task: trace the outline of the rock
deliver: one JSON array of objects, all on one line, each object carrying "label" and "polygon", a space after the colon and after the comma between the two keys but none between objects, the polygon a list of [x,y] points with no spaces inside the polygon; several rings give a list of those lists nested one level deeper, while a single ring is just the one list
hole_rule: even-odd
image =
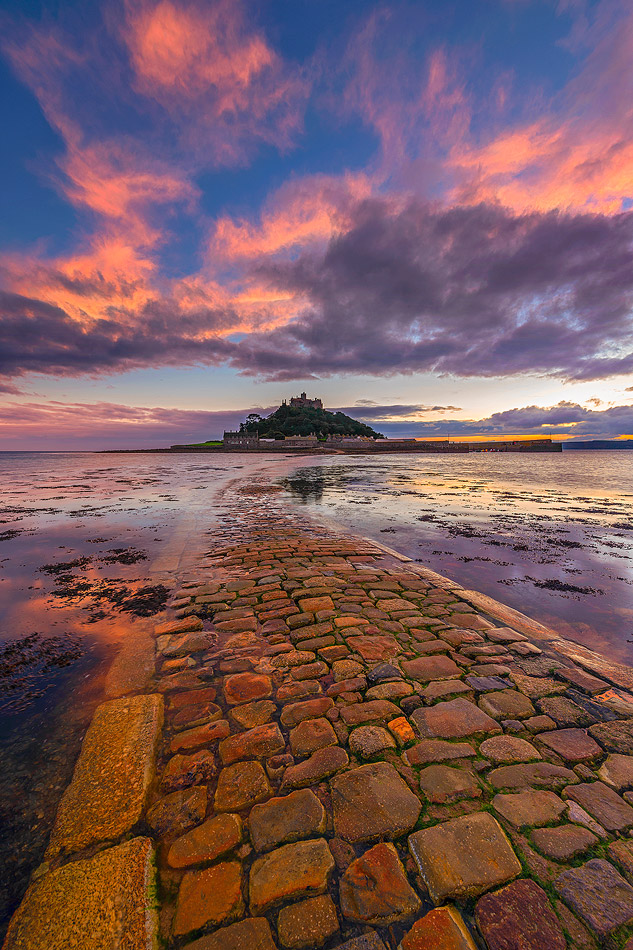
[{"label": "rock", "polygon": [[617,720],[609,722],[599,723],[589,728],[589,733],[606,751],[614,753],[633,755],[633,719]]},{"label": "rock", "polygon": [[505,763],[521,763],[541,759],[541,755],[532,744],[520,738],[502,735],[492,737],[483,741],[480,746],[480,753],[495,764]]},{"label": "rock", "polygon": [[[478,678],[468,677],[466,682],[459,680],[433,681],[420,692],[426,704],[431,704],[440,699],[447,699],[452,697],[461,696],[472,699],[474,687],[470,683],[470,679],[476,679]],[[503,681],[499,680],[495,688],[499,688]]]},{"label": "rock", "polygon": [[566,809],[565,803],[552,792],[544,790],[535,790],[531,789],[513,794],[497,794],[492,801],[493,808],[507,821],[516,828],[541,826],[557,820]]},{"label": "rock", "polygon": [[287,728],[293,727],[306,720],[323,717],[329,709],[334,708],[334,701],[329,697],[320,697],[313,699],[291,704],[284,707],[281,714],[281,723]]},{"label": "rock", "polygon": [[497,722],[474,704],[463,698],[458,698],[453,700],[439,703],[431,707],[416,709],[410,717],[419,735],[423,738],[441,738],[446,739],[463,738],[480,734],[500,734],[501,729]]},{"label": "rock", "polygon": [[154,637],[186,633],[188,632],[199,631],[203,629],[203,624],[201,618],[189,616],[181,619],[160,624],[155,626],[153,633]]},{"label": "rock", "polygon": [[544,697],[565,692],[567,686],[551,678],[543,677],[539,677],[516,673],[512,673],[510,677],[517,688],[531,699],[540,699]]},{"label": "rock", "polygon": [[230,734],[230,727],[228,721],[224,720],[215,721],[180,733],[173,738],[170,744],[170,749],[172,752],[187,751],[212,742],[216,742],[225,738]]},{"label": "rock", "polygon": [[610,863],[602,859],[592,859],[582,866],[564,871],[554,882],[555,888],[566,902],[599,937],[606,937],[619,927],[633,922],[633,889],[615,869]]},{"label": "rock", "polygon": [[[388,682],[402,680],[402,671],[397,667],[391,664],[386,663],[382,663],[370,670],[367,674],[367,682],[373,684],[383,684]],[[380,699],[385,697],[376,697]]]},{"label": "rock", "polygon": [[431,765],[420,772],[420,786],[429,801],[435,803],[443,803],[463,798],[476,798],[481,797],[481,788],[474,774],[464,769],[454,768],[444,765]]},{"label": "rock", "polygon": [[167,861],[172,868],[181,868],[212,861],[237,847],[242,840],[242,822],[238,815],[230,814],[220,814],[195,828],[176,840],[169,849]]},{"label": "rock", "polygon": [[489,773],[488,780],[495,789],[519,789],[534,785],[541,786],[551,789],[560,789],[569,783],[579,781],[574,772],[564,767],[544,762],[537,762],[529,764],[519,764],[499,767]]},{"label": "rock", "polygon": [[298,681],[311,680],[316,679],[328,675],[329,671],[328,665],[322,661],[316,661],[316,662],[299,666],[293,668],[291,674],[294,679]]},{"label": "rock", "polygon": [[633,810],[613,789],[601,782],[592,782],[566,788],[564,793],[566,797],[576,802],[583,808],[605,828],[609,831],[623,831],[633,826]]},{"label": "rock", "polygon": [[403,938],[397,950],[455,950],[477,950],[460,913],[454,906],[443,906],[431,910],[423,917],[416,921],[412,928]]},{"label": "rock", "polygon": [[331,597],[326,595],[318,597],[311,597],[305,598],[299,601],[299,607],[302,613],[317,613],[321,611],[328,611],[334,609],[334,604]]},{"label": "rock", "polygon": [[152,841],[148,838],[134,838],[85,860],[69,863],[38,878],[31,883],[18,909],[12,917],[3,950],[62,950],[87,947],[102,948],[124,947],[128,950],[147,950],[158,941],[158,919],[154,904],[155,872]]},{"label": "rock", "polygon": [[455,818],[431,827],[420,830],[409,836],[408,842],[411,853],[416,861],[434,904],[441,904],[447,899],[463,899],[476,896],[521,874],[521,866],[498,822],[487,811]]},{"label": "rock", "polygon": [[537,715],[524,720],[523,725],[530,733],[535,734],[556,729],[556,724],[550,717],[542,715]]},{"label": "rock", "polygon": [[366,678],[363,676],[359,676],[348,679],[342,680],[328,687],[326,693],[329,697],[335,698],[344,693],[364,689],[366,685]]},{"label": "rock", "polygon": [[248,729],[268,722],[271,718],[276,709],[276,705],[271,700],[261,700],[235,707],[231,711],[231,717],[242,727]]},{"label": "rock", "polygon": [[401,747],[411,742],[415,741],[415,734],[411,726],[408,721],[403,715],[392,720],[388,724],[388,728],[390,732],[394,737],[397,743]]},{"label": "rock", "polygon": [[395,922],[405,920],[419,911],[421,904],[419,897],[411,887],[393,844],[389,843],[379,843],[349,865],[341,879],[339,888],[341,912],[348,920],[383,927]]},{"label": "rock", "polygon": [[248,819],[250,835],[254,848],[258,851],[267,851],[289,842],[324,833],[326,821],[325,811],[322,804],[311,790],[305,789],[292,792],[286,796],[274,798],[263,804],[255,805],[251,811]]},{"label": "rock", "polygon": [[287,703],[291,700],[297,701],[309,696],[315,696],[320,695],[322,691],[320,684],[314,681],[304,681],[300,682],[288,682],[279,687],[277,691],[276,698],[277,702],[283,704]]},{"label": "rock", "polygon": [[269,797],[272,791],[265,772],[260,763],[253,761],[247,761],[234,764],[223,769],[220,773],[216,790],[214,804],[215,810],[219,812],[239,811],[255,804]]},{"label": "rock", "polygon": [[540,736],[540,741],[559,755],[567,763],[590,762],[602,756],[602,749],[583,729],[562,729]]},{"label": "rock", "polygon": [[449,761],[464,758],[474,757],[476,753],[475,748],[468,743],[452,742],[440,740],[422,740],[405,752],[403,756],[406,763],[413,766],[436,762]]},{"label": "rock", "polygon": [[336,950],[386,950],[385,945],[378,935],[374,931],[357,937],[338,946]]},{"label": "rock", "polygon": [[537,706],[542,714],[547,715],[555,721],[559,727],[585,726],[590,725],[593,721],[592,717],[588,715],[586,711],[571,700],[562,696],[545,697],[537,702]]},{"label": "rock", "polygon": [[597,822],[579,805],[575,802],[569,800],[568,805],[568,816],[569,820],[586,828],[596,835],[599,839],[604,839],[608,837],[607,833],[598,822]]},{"label": "rock", "polygon": [[147,823],[157,836],[161,837],[173,833],[181,834],[190,828],[200,823],[204,818],[207,806],[207,786],[194,786],[194,787],[174,792],[162,797],[149,809],[146,818]]},{"label": "rock", "polygon": [[249,890],[249,900],[251,912],[256,915],[266,911],[282,902],[323,893],[327,890],[328,882],[335,865],[334,860],[323,838],[319,838],[285,845],[255,860],[250,871]]},{"label": "rock", "polygon": [[409,684],[401,680],[397,681],[385,682],[372,687],[367,690],[365,696],[366,700],[374,700],[387,699],[385,700],[399,699],[405,696],[410,696],[413,692],[413,687]]},{"label": "rock", "polygon": [[443,655],[417,657],[415,660],[402,661],[402,667],[408,677],[423,682],[427,682],[435,680],[443,680],[457,678],[461,675],[461,670],[453,660]]},{"label": "rock", "polygon": [[479,707],[486,713],[496,720],[513,719],[521,719],[535,715],[535,710],[529,698],[522,693],[511,689],[505,689],[497,692],[488,692],[479,699]]},{"label": "rock", "polygon": [[172,694],[169,698],[169,709],[180,709],[188,705],[197,705],[214,701],[217,693],[215,687],[207,687],[203,689],[189,690],[184,692]]},{"label": "rock", "polygon": [[385,730],[377,726],[364,726],[354,730],[351,734],[349,740],[350,751],[354,754],[362,758],[367,759],[375,755],[388,749],[392,749],[396,747],[395,739]]},{"label": "rock", "polygon": [[598,771],[598,775],[605,783],[614,787],[619,791],[633,787],[633,756],[614,754],[610,754],[602,765]]},{"label": "rock", "polygon": [[466,683],[468,687],[478,693],[482,693],[508,689],[512,688],[510,682],[498,676],[482,676],[470,675],[466,677]]},{"label": "rock", "polygon": [[205,749],[190,755],[175,755],[168,761],[161,778],[161,791],[169,792],[199,784],[206,784],[216,771],[215,761],[212,753]]},{"label": "rock", "polygon": [[185,706],[172,717],[170,723],[173,729],[178,731],[205,723],[211,723],[222,718],[222,709],[214,703],[206,703],[208,704],[193,705]]},{"label": "rock", "polygon": [[338,740],[330,722],[324,718],[303,721],[290,731],[290,745],[293,755],[301,757],[309,755],[319,749],[338,744]]},{"label": "rock", "polygon": [[540,852],[546,856],[558,861],[567,861],[585,852],[589,847],[593,847],[599,840],[592,832],[585,828],[570,824],[551,828],[540,828],[534,830],[531,837],[533,842]]},{"label": "rock", "polygon": [[271,722],[228,737],[219,743],[219,753],[224,765],[229,765],[239,760],[251,758],[266,758],[281,752],[285,749],[285,740],[277,723]]},{"label": "rock", "polygon": [[381,837],[397,838],[413,828],[421,812],[421,803],[398,774],[394,767],[387,763],[371,763],[337,776],[330,783],[335,831],[337,835],[352,843],[373,841]]},{"label": "rock", "polygon": [[475,908],[475,916],[477,924],[489,950],[562,950],[566,950],[567,944],[561,925],[549,902],[545,891],[531,879],[514,881],[493,894],[488,894],[480,898]]},{"label": "rock", "polygon": [[400,715],[400,709],[392,703],[386,700],[375,700],[341,708],[341,716],[346,725],[358,725],[366,723],[383,721],[395,718]]},{"label": "rock", "polygon": [[630,883],[633,876],[633,842],[629,841],[617,840],[608,845],[608,851],[609,857],[621,867]]},{"label": "rock", "polygon": [[593,695],[600,693],[610,688],[610,684],[575,667],[570,668],[557,668],[556,675],[567,682],[572,684],[588,694]]},{"label": "rock", "polygon": [[173,925],[174,936],[180,936],[208,925],[217,925],[230,922],[243,915],[245,909],[241,888],[241,866],[239,862],[233,861],[218,864],[204,870],[187,872],[181,882]]},{"label": "rock", "polygon": [[[354,652],[359,654],[366,662],[385,661],[397,655],[402,649],[394,637],[384,634],[370,634],[360,636],[348,637],[347,642],[348,647]],[[384,662],[383,668],[390,666]],[[378,682],[377,678],[369,681]],[[400,677],[403,675],[398,671]]]},{"label": "rock", "polygon": [[301,788],[319,782],[335,773],[349,764],[349,759],[346,751],[339,746],[333,746],[317,750],[309,757],[301,762],[286,769],[283,780],[282,791],[291,788]]},{"label": "rock", "polygon": [[49,860],[61,853],[74,853],[99,842],[116,840],[133,829],[142,817],[154,775],[156,746],[161,732],[163,716],[163,697],[150,694],[112,700],[97,707],[83,742],[71,783],[62,796],[46,853]]},{"label": "rock", "polygon": [[315,661],[316,657],[314,653],[306,650],[295,650],[279,655],[271,660],[271,667],[278,669],[289,668],[302,665],[307,663],[311,663]]},{"label": "rock", "polygon": [[311,948],[321,946],[337,933],[339,929],[336,907],[329,895],[320,895],[283,908],[279,914],[277,926],[281,946],[290,950],[307,950]]},{"label": "rock", "polygon": [[270,926],[265,917],[248,917],[229,926],[220,929],[214,932],[186,945],[186,950],[276,950],[276,945],[273,941]]},{"label": "rock", "polygon": [[269,676],[250,672],[241,672],[226,677],[223,685],[225,701],[229,705],[238,705],[256,700],[268,698],[272,692],[272,683]]}]

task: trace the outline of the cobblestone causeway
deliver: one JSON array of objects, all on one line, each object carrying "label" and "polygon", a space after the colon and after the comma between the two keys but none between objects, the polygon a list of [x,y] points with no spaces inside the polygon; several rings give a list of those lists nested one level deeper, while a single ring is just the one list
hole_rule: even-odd
[{"label": "cobblestone causeway", "polygon": [[[178,577],[169,610],[155,628],[156,666],[145,695],[153,704],[127,725],[133,744],[99,756],[99,794],[90,788],[90,812],[81,812],[89,760],[81,758],[49,850],[51,860],[34,881],[9,930],[6,948],[152,946],[157,934],[164,947],[192,950],[266,950],[323,947],[350,950],[553,950],[633,947],[633,697],[620,684],[628,681],[625,669],[548,635],[539,640],[477,608],[458,586],[367,541],[337,535],[285,510],[271,486],[234,484],[227,497],[235,514],[214,531],[200,565]],[[118,855],[129,839],[155,848],[156,879],[134,851],[135,866],[124,869],[136,898],[129,933],[121,937],[120,922],[98,921],[64,910],[56,930],[54,912],[64,869],[95,866],[95,855]],[[121,775],[136,796],[123,821],[112,820],[111,811],[121,808]],[[98,720],[121,714],[119,699],[99,708]],[[93,759],[101,734],[92,724],[89,743]],[[57,853],[78,843],[91,845],[77,854]],[[114,887],[102,900],[126,904]],[[75,828],[68,802],[77,810]]]}]

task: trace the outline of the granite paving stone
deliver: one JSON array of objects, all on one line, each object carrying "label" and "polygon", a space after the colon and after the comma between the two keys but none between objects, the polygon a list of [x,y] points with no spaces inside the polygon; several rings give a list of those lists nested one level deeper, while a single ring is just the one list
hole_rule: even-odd
[{"label": "granite paving stone", "polygon": [[277,723],[273,722],[258,726],[246,731],[229,736],[220,742],[218,749],[223,765],[229,765],[242,759],[259,758],[266,758],[281,752],[285,749],[285,740]]},{"label": "granite paving stone", "polygon": [[384,926],[413,917],[421,907],[420,898],[410,885],[404,868],[392,843],[380,842],[350,864],[341,878],[339,889],[341,912],[346,919],[359,923]]},{"label": "granite paving stone", "polygon": [[198,785],[193,787],[173,792],[161,797],[148,811],[146,817],[147,823],[154,833],[159,837],[174,833],[180,834],[199,823],[204,819],[207,807],[207,787]]},{"label": "granite paving stone", "polygon": [[293,755],[301,757],[310,755],[318,749],[337,744],[338,740],[330,722],[324,718],[305,720],[291,730],[289,738],[291,750]]},{"label": "granite paving stone", "polygon": [[602,781],[620,791],[633,787],[633,756],[616,754],[609,754],[598,770],[598,776]]},{"label": "granite paving stone", "polygon": [[597,844],[599,839],[587,828],[571,824],[548,828],[538,828],[533,831],[531,837],[533,842],[539,851],[546,856],[558,861],[568,861],[582,854],[589,848]]},{"label": "granite paving stone", "polygon": [[601,748],[585,730],[571,728],[558,730],[539,736],[539,741],[559,755],[565,762],[574,764],[591,762],[601,757],[603,753]]},{"label": "granite paving stone", "polygon": [[566,810],[566,805],[560,798],[551,791],[529,789],[518,793],[498,794],[492,799],[492,806],[499,815],[516,828],[541,826],[557,821]]},{"label": "granite paving stone", "polygon": [[280,945],[288,950],[307,950],[314,947],[320,947],[334,936],[340,930],[335,903],[329,895],[319,895],[282,908],[278,916],[277,926]]},{"label": "granite paving stone", "polygon": [[521,692],[509,689],[487,692],[479,698],[478,705],[482,710],[494,719],[498,720],[527,718],[535,714],[535,709],[530,699]]},{"label": "granite paving stone", "polygon": [[433,706],[421,708],[414,711],[410,717],[415,729],[422,738],[456,739],[469,737],[480,734],[497,734],[501,732],[501,728],[497,722],[474,704],[463,698],[458,698],[445,702],[440,702]]},{"label": "granite paving stone", "polygon": [[476,950],[475,944],[462,916],[457,908],[449,905],[435,908],[416,921],[413,926],[403,938],[397,950],[456,950]]},{"label": "granite paving stone", "polygon": [[376,726],[362,726],[353,730],[349,738],[349,743],[350,751],[361,758],[367,759],[379,753],[389,749],[393,749],[397,746],[394,738],[383,728]]},{"label": "granite paving stone", "polygon": [[580,805],[608,831],[623,831],[633,826],[633,808],[624,801],[613,789],[602,782],[591,782],[572,786],[564,790],[565,796]]},{"label": "granite paving stone", "polygon": [[202,750],[188,755],[177,754],[171,757],[168,761],[162,773],[160,787],[162,792],[169,792],[199,784],[205,784],[216,774],[216,767],[213,754],[208,750]]},{"label": "granite paving stone", "polygon": [[563,872],[554,882],[554,886],[563,899],[599,937],[606,937],[621,926],[633,922],[633,889],[608,861],[596,857],[580,867],[574,867]]},{"label": "granite paving stone", "polygon": [[391,764],[380,762],[362,766],[336,776],[330,781],[335,833],[351,843],[370,842],[382,837],[397,838],[412,829],[417,821],[422,807],[419,799],[409,788]]},{"label": "granite paving stone", "polygon": [[415,745],[407,749],[403,756],[405,763],[414,766],[437,762],[442,762],[473,757],[477,754],[474,746],[468,743],[429,739],[420,741]]},{"label": "granite paving stone", "polygon": [[520,789],[532,786],[549,788],[555,790],[560,790],[570,783],[579,782],[578,778],[574,772],[565,767],[546,762],[529,763],[501,766],[491,771],[488,775],[488,780],[494,789]]},{"label": "granite paving stone", "polygon": [[543,758],[538,750],[530,743],[520,738],[504,735],[502,736],[494,736],[483,741],[480,745],[480,753],[495,764],[509,764],[527,762]]},{"label": "granite paving stone", "polygon": [[256,859],[251,868],[249,880],[249,905],[252,914],[258,915],[281,903],[299,898],[325,893],[331,875],[336,865],[324,838],[316,839],[287,844]]},{"label": "granite paving stone", "polygon": [[214,800],[214,807],[217,812],[233,812],[242,810],[264,800],[270,796],[272,791],[266,774],[261,764],[256,761],[237,762],[225,768],[220,772]]},{"label": "granite paving stone", "polygon": [[349,758],[346,751],[338,745],[319,749],[306,759],[286,769],[283,780],[282,789],[295,788],[302,788],[319,782],[335,773],[349,764]]},{"label": "granite paving stone", "polygon": [[422,769],[419,776],[420,788],[430,802],[437,803],[443,803],[464,798],[481,798],[482,791],[475,774],[466,769],[452,767],[441,764],[435,764]]},{"label": "granite paving stone", "polygon": [[190,871],[185,874],[180,885],[173,925],[174,936],[181,936],[209,925],[216,926],[230,922],[242,916],[245,909],[242,893],[242,875],[241,864],[235,861],[221,863],[200,871]]},{"label": "granite paving stone", "polygon": [[172,868],[183,868],[212,861],[236,848],[242,840],[242,822],[238,815],[230,814],[220,814],[199,825],[174,841],[169,850],[167,861]]},{"label": "granite paving stone", "polygon": [[448,899],[463,899],[477,896],[512,879],[521,873],[521,865],[499,823],[487,812],[479,812],[474,814],[461,816],[415,832],[408,839],[409,849],[417,863],[432,900],[437,905]]},{"label": "granite paving stone", "polygon": [[221,928],[192,942],[187,943],[186,950],[277,950],[268,921],[265,917],[248,917],[229,926]]},{"label": "granite paving stone", "polygon": [[413,660],[403,660],[401,665],[407,676],[420,682],[428,682],[436,680],[445,680],[459,677],[461,673],[460,669],[452,658],[442,655],[419,657]]},{"label": "granite paving stone", "polygon": [[250,835],[254,848],[258,851],[268,851],[283,844],[325,833],[326,815],[322,803],[310,789],[296,790],[285,796],[272,798],[268,802],[254,806],[249,815],[248,822]]},{"label": "granite paving stone", "polygon": [[270,676],[248,672],[241,672],[227,677],[224,681],[223,688],[225,700],[229,705],[236,705],[267,698],[272,694],[272,684]]},{"label": "granite paving stone", "polygon": [[475,909],[476,922],[489,950],[566,950],[567,944],[562,927],[548,900],[546,892],[534,881],[522,879],[514,881],[492,894],[486,894],[478,900]]},{"label": "granite paving stone", "polygon": [[600,745],[605,751],[620,754],[633,755],[633,719],[599,723],[589,727],[589,733]]}]

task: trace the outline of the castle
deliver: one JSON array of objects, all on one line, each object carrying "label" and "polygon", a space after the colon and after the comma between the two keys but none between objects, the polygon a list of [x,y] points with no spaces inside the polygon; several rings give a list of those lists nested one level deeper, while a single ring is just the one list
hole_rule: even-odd
[{"label": "castle", "polygon": [[[300,408],[306,408],[323,409],[323,401],[319,398],[311,399],[307,398],[306,393],[303,391],[299,397],[292,397],[290,400],[290,406]],[[286,400],[283,400],[283,405],[286,405]]]}]

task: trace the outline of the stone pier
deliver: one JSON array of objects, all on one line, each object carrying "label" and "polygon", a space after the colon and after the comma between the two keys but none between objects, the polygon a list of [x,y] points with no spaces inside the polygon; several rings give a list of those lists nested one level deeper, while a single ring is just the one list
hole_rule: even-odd
[{"label": "stone pier", "polygon": [[633,947],[633,671],[557,637],[542,626],[373,543],[328,531],[285,509],[272,486],[229,489],[232,516],[209,535],[208,551],[195,568],[177,577],[170,609],[154,627],[155,670],[142,693],[109,701],[98,709],[58,815],[47,855],[11,924],[5,948],[186,948],[192,950],[545,950]]}]

